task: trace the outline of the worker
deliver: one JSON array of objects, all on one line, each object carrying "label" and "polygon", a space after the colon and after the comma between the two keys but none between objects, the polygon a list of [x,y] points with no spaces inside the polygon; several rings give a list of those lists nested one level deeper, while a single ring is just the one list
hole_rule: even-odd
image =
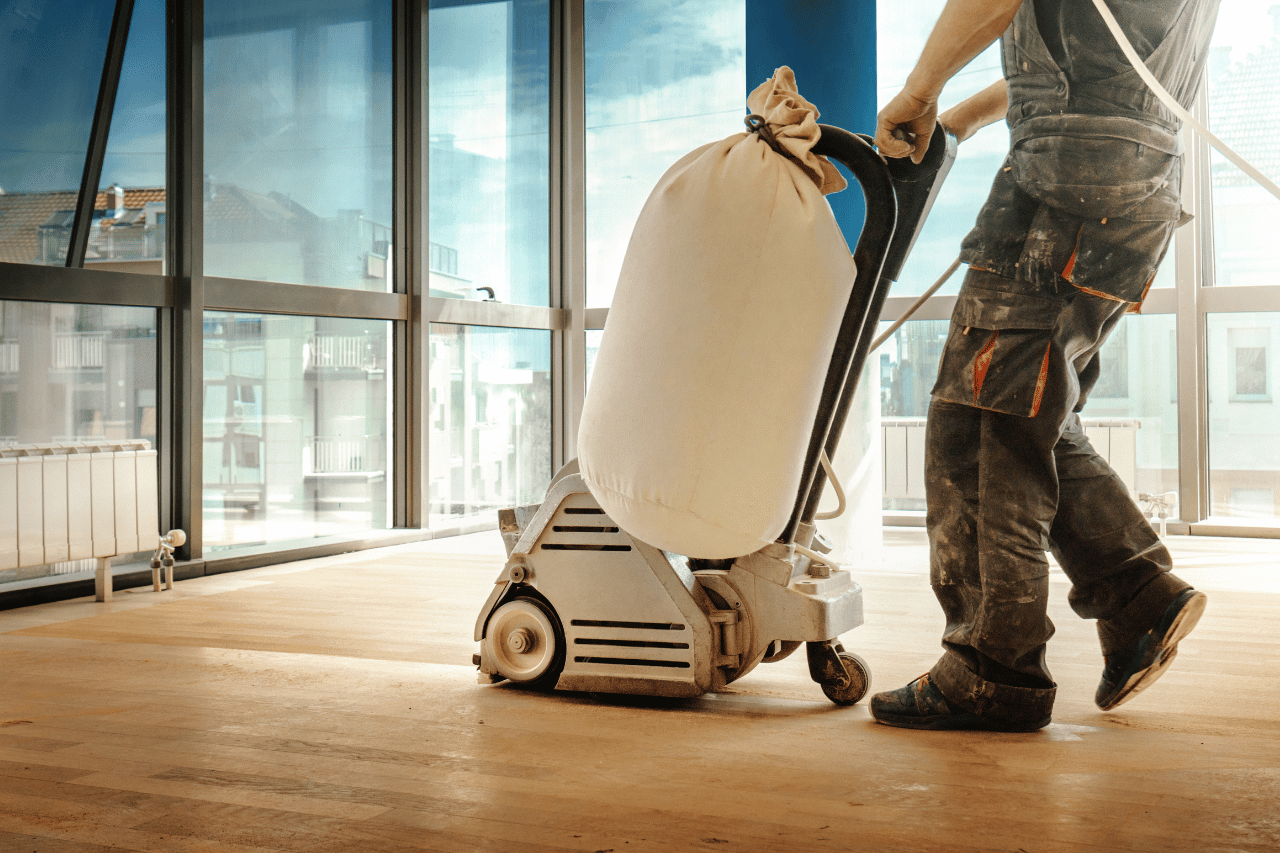
[{"label": "worker", "polygon": [[[961,251],[968,270],[954,310],[927,419],[925,470],[931,582],[945,615],[942,657],[929,672],[900,689],[879,693],[871,701],[871,715],[883,724],[918,729],[1032,731],[1048,726],[1057,688],[1044,659],[1053,626],[1047,615],[1050,549],[1072,584],[1068,601],[1079,616],[1096,620],[1104,664],[1095,702],[1110,711],[1146,688],[1165,671],[1205,608],[1206,596],[1170,572],[1172,559],[1122,481],[1088,442],[1078,415],[1099,375],[1099,350],[1124,313],[1138,309],[1181,220],[1179,122],[1131,68],[1098,10],[1087,0],[948,0],[901,92],[879,112],[875,141],[882,154],[921,162],[937,121],[963,141],[983,126],[1007,118],[1012,145]],[[1219,0],[1107,0],[1129,40],[1158,80],[1185,107],[1195,98],[1208,50]],[[1005,78],[938,116],[938,99],[946,81],[1000,36]]]}]

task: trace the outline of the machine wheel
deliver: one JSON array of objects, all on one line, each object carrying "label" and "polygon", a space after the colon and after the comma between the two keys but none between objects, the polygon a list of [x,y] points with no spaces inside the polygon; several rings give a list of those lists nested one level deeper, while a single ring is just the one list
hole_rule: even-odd
[{"label": "machine wheel", "polygon": [[871,677],[869,666],[865,660],[857,655],[843,650],[838,654],[848,677],[848,684],[843,687],[821,685],[824,694],[837,705],[846,706],[856,704],[868,693]]},{"label": "machine wheel", "polygon": [[482,644],[482,657],[491,660],[500,675],[511,681],[533,687],[549,689],[554,686],[564,665],[565,657],[565,642],[559,621],[552,609],[537,598],[520,596],[510,600],[497,609],[490,618]]}]

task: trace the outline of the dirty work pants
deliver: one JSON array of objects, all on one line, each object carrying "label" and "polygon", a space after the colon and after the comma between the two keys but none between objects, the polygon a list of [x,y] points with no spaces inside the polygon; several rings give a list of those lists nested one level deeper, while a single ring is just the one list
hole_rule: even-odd
[{"label": "dirty work pants", "polygon": [[[997,330],[966,326],[962,310],[955,317],[927,422],[925,470],[933,588],[945,614],[944,654],[929,674],[948,701],[968,711],[997,718],[1033,721],[1048,717],[1057,689],[1045,664],[1045,649],[1054,627],[1046,615],[1049,582],[1046,549],[1051,549],[1071,582],[1070,604],[1080,617],[1096,619],[1104,656],[1129,644],[1152,627],[1175,596],[1189,585],[1169,573],[1171,557],[1131,498],[1127,487],[1089,444],[1076,411],[1098,374],[1098,350],[1130,304],[1068,287],[1062,295],[1018,294],[1026,284],[972,269],[960,302],[987,299],[987,308],[976,313],[996,317]],[[1030,384],[1020,392],[1031,416],[985,408],[981,385],[1015,381],[1029,370]],[[1029,304],[1034,310],[1024,322],[1049,327],[1019,331],[1019,313]],[[1002,408],[1017,409],[1008,399],[1013,389],[994,390]]]}]

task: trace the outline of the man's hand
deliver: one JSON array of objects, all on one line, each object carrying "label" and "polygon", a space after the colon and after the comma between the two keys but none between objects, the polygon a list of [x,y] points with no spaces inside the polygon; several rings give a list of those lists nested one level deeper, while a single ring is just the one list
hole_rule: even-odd
[{"label": "man's hand", "polygon": [[928,149],[931,136],[935,128],[938,106],[937,100],[917,97],[904,89],[891,100],[878,114],[875,143],[880,152],[886,157],[899,158],[910,156],[913,163],[920,164]]}]

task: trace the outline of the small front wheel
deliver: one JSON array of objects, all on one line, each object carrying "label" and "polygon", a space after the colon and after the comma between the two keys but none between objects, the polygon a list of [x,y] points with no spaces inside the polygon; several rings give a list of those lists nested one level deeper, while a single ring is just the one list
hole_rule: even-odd
[{"label": "small front wheel", "polygon": [[492,661],[497,673],[506,679],[532,687],[545,688],[553,687],[564,664],[565,648],[559,621],[552,610],[538,599],[520,596],[512,599],[497,609],[490,619],[482,645],[482,656]]},{"label": "small front wheel", "polygon": [[844,686],[821,685],[824,694],[837,705],[848,706],[858,703],[869,691],[871,676],[869,666],[865,660],[858,655],[845,651],[840,651],[839,657],[848,679]]}]

